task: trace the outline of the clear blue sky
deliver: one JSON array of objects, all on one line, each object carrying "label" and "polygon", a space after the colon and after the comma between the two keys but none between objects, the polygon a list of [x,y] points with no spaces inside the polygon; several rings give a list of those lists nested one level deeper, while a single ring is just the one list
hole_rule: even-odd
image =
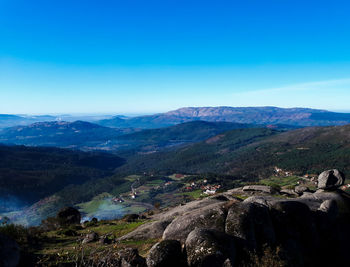
[{"label": "clear blue sky", "polygon": [[0,0],[0,113],[146,113],[164,111],[185,106],[255,106],[272,105],[284,107],[300,106],[336,110],[350,110],[350,5],[349,1],[249,0],[234,1],[152,0],[109,1],[51,0]]}]

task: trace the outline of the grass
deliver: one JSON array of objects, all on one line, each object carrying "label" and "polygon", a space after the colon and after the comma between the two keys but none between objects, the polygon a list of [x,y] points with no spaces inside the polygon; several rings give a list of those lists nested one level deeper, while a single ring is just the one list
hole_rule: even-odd
[{"label": "grass", "polygon": [[168,176],[169,178],[176,181],[180,181],[187,177],[187,175],[185,175],[182,177],[177,178],[176,175],[178,174],[175,174]]},{"label": "grass", "polygon": [[197,199],[203,197],[203,194],[201,189],[198,189],[193,191],[187,192],[178,193],[175,195],[189,196],[195,199]]},{"label": "grass", "polygon": [[114,235],[115,237],[119,237],[124,235],[132,231],[138,227],[146,222],[146,220],[142,220],[135,222],[131,222],[129,223],[118,220],[119,221],[115,221],[109,222],[111,221],[105,222],[103,221],[98,224],[100,225],[90,227],[90,228],[81,232],[86,233],[89,231],[93,231],[99,234],[99,235],[110,234]]},{"label": "grass", "polygon": [[139,249],[139,251],[145,254],[157,240],[129,241],[125,241],[117,243],[107,244],[101,245],[98,241],[86,244],[82,244],[79,240],[79,236],[82,237],[91,232],[95,232],[100,236],[107,235],[111,241],[132,231],[147,221],[148,220],[141,220],[134,222],[127,222],[120,220],[113,220],[109,221],[100,221],[95,224],[82,229],[77,228],[76,231],[79,235],[75,236],[65,236],[62,230],[52,231],[45,233],[43,238],[40,239],[39,249],[34,252],[37,262],[41,260],[42,266],[57,266],[61,264],[71,263],[75,261],[78,256],[82,253],[88,257],[93,256],[97,253],[102,255],[107,254],[111,251],[117,252],[119,250],[127,247],[131,247]]},{"label": "grass", "polygon": [[93,213],[97,211],[101,205],[105,203],[106,199],[111,197],[111,195],[107,193],[103,193],[95,197],[90,201],[83,203],[81,203],[77,205],[82,212],[89,214]]},{"label": "grass", "polygon": [[261,180],[259,182],[262,184],[274,187],[275,186],[283,187],[288,186],[293,186],[293,187],[297,185],[297,182],[301,180],[301,178],[297,176],[280,177],[272,176],[270,178]]},{"label": "grass", "polygon": [[142,176],[136,175],[130,175],[124,178],[124,179],[128,181],[133,182],[140,178]]},{"label": "grass", "polygon": [[154,187],[159,186],[165,183],[164,180],[158,179],[156,180],[152,180],[146,183],[146,186]]}]

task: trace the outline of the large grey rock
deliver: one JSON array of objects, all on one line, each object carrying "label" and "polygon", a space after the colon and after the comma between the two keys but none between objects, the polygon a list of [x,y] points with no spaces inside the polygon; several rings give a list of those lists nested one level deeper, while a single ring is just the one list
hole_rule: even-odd
[{"label": "large grey rock", "polygon": [[90,232],[92,233],[88,233],[85,237],[82,242],[84,244],[94,242],[98,240],[99,238],[98,234],[94,232]]},{"label": "large grey rock", "polygon": [[252,196],[242,201],[245,203],[255,203],[260,204],[264,206],[269,207],[274,203],[277,201],[276,197],[268,196]]},{"label": "large grey rock", "polygon": [[156,214],[152,216],[152,222],[144,224],[139,227],[133,231],[117,239],[120,241],[123,240],[134,240],[153,239],[157,239],[162,237],[164,231],[169,224],[176,218],[181,216],[186,213],[189,213],[193,211],[208,207],[208,206],[221,203],[222,204],[228,202],[220,198],[219,199],[213,198],[206,198],[206,199],[194,201],[188,203],[184,205],[180,205],[169,210],[161,213]]},{"label": "large grey rock", "polygon": [[166,220],[172,220],[177,217],[189,212],[202,208],[206,207],[213,204],[222,203],[226,202],[226,200],[219,199],[215,198],[207,198],[200,200],[192,201],[184,205],[180,205],[169,210],[165,212],[160,213],[153,216],[152,215],[152,219],[157,221]]},{"label": "large grey rock", "polygon": [[15,267],[19,264],[20,258],[20,249],[18,245],[14,240],[7,236],[2,234],[0,234],[0,266],[5,267]]},{"label": "large grey rock", "polygon": [[171,223],[172,219],[166,219],[164,220],[151,222],[149,223],[143,224],[133,231],[117,239],[120,241],[125,240],[135,240],[154,239],[158,239],[162,237],[163,233],[167,226]]},{"label": "large grey rock", "polygon": [[334,170],[328,170],[321,173],[318,178],[318,189],[322,189],[331,190],[339,187],[343,185],[345,180],[344,174],[338,170],[336,169],[332,169]]},{"label": "large grey rock", "polygon": [[311,210],[316,211],[317,211],[322,203],[327,200],[334,200],[337,204],[339,216],[347,216],[350,212],[350,207],[349,198],[345,196],[342,196],[342,192],[340,191],[318,191],[318,192],[311,194],[304,195],[297,199],[298,201],[303,203],[307,205]]},{"label": "large grey rock", "polygon": [[138,254],[138,250],[136,249],[131,248],[127,248],[123,250],[118,252],[118,256],[120,260],[120,267],[147,267],[146,262],[146,260]]},{"label": "large grey rock", "polygon": [[325,200],[320,206],[319,211],[326,213],[329,217],[330,219],[335,220],[338,215],[338,206],[337,202],[333,199],[329,200]]},{"label": "large grey rock", "polygon": [[298,195],[302,195],[304,192],[308,192],[310,190],[305,186],[304,186],[298,185],[300,186],[295,186],[294,190]]},{"label": "large grey rock", "polygon": [[258,192],[268,194],[272,194],[276,193],[276,189],[275,191],[271,186],[259,185],[247,185],[249,186],[244,186],[242,190],[246,192],[248,191],[253,192]]},{"label": "large grey rock", "polygon": [[226,220],[225,230],[227,234],[234,236],[242,247],[252,250],[261,249],[264,244],[273,245],[275,242],[275,235],[271,219],[269,214],[269,210],[266,206],[256,203],[243,202],[235,204],[229,209],[228,214]]},{"label": "large grey rock", "polygon": [[280,194],[285,195],[291,197],[297,197],[300,195],[293,190],[289,189],[282,189],[281,191],[280,189]]},{"label": "large grey rock", "polygon": [[217,203],[184,214],[180,216],[175,219],[168,225],[163,234],[163,239],[170,239],[177,240],[181,242],[185,241],[189,233],[196,228],[204,228],[213,229],[224,232],[225,226],[226,213],[221,203]]},{"label": "large grey rock", "polygon": [[188,265],[192,267],[204,267],[223,266],[225,263],[225,266],[229,266],[229,263],[234,263],[235,259],[235,246],[233,237],[221,232],[214,230],[205,229],[201,229],[195,228],[188,236],[185,243],[186,247]]},{"label": "large grey rock", "polygon": [[319,237],[313,215],[308,206],[298,201],[280,201],[274,203],[271,207],[271,212],[270,212],[276,236],[277,243],[285,252],[289,261],[293,259],[297,265],[295,266],[311,266],[312,260],[316,257],[319,244]]},{"label": "large grey rock", "polygon": [[183,254],[180,242],[175,240],[164,240],[154,245],[149,252],[146,261],[148,267],[183,267],[187,266],[186,261],[185,255]]}]

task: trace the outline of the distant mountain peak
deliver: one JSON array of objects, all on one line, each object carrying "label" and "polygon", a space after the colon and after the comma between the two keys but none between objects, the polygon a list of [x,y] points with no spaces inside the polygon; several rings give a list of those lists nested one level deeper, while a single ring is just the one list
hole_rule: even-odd
[{"label": "distant mountain peak", "polygon": [[249,124],[261,124],[265,125],[276,124],[282,124],[296,126],[319,126],[342,125],[350,123],[350,113],[337,113],[319,109],[301,108],[282,108],[269,106],[265,107],[236,107],[221,106],[217,107],[186,107],[167,112],[152,115],[129,118],[128,119],[116,118],[99,122],[103,126],[114,127],[157,128],[169,126],[191,121],[199,120],[215,122],[222,121]]}]

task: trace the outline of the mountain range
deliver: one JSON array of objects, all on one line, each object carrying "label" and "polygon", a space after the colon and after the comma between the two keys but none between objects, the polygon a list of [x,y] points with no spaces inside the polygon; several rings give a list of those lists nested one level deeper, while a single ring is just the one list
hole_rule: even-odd
[{"label": "mountain range", "polygon": [[289,108],[267,107],[187,107],[168,112],[145,116],[123,118],[119,116],[111,119],[103,120],[96,122],[101,125],[109,127],[114,127],[159,128],[186,122],[198,120],[216,122],[220,121],[240,123],[265,125],[272,124],[284,124],[296,126],[319,126],[342,125],[350,123],[350,113],[340,113],[314,109],[302,108]]}]

